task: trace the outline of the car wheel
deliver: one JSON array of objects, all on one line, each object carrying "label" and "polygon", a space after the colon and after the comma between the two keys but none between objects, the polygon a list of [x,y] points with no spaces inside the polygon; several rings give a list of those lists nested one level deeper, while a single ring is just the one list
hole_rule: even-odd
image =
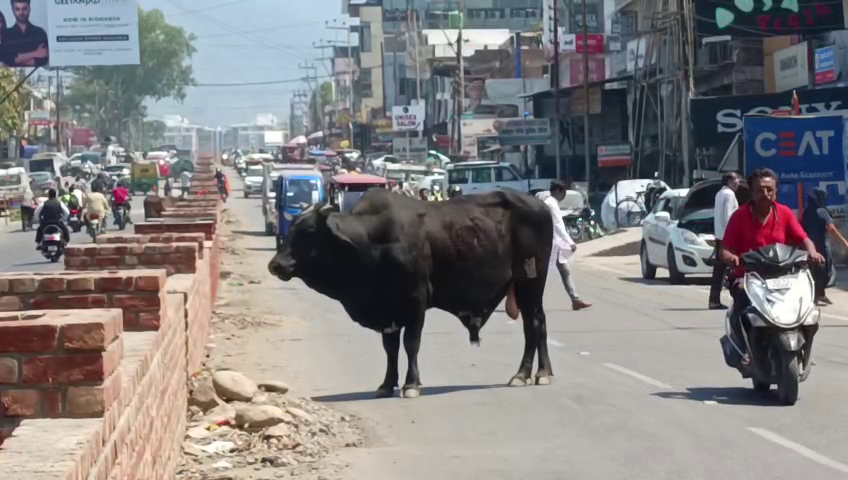
[{"label": "car wheel", "polygon": [[641,245],[640,252],[640,259],[642,278],[647,280],[651,280],[655,278],[656,274],[656,267],[650,263],[647,251],[647,244],[643,241]]},{"label": "car wheel", "polygon": [[673,250],[673,246],[669,245],[667,256],[669,275],[669,280],[671,284],[676,285],[682,284],[684,282],[685,276],[678,270]]}]

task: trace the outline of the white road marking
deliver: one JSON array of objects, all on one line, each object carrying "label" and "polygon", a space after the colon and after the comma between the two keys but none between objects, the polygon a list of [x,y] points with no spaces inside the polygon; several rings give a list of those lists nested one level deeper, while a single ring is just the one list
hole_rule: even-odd
[{"label": "white road marking", "polygon": [[703,403],[709,405],[717,405],[718,403],[717,401],[713,400],[704,400]]},{"label": "white road marking", "polygon": [[559,348],[565,347],[565,344],[562,343],[557,340],[552,338],[548,338],[548,343],[553,346]]},{"label": "white road marking", "polygon": [[843,473],[848,473],[848,465],[839,462],[829,458],[810,449],[762,428],[752,427],[748,427],[748,430],[772,442],[789,449],[813,461]]},{"label": "white road marking", "polygon": [[579,355],[582,356],[586,356],[590,355],[590,352],[586,351],[583,351],[579,352]]},{"label": "white road marking", "polygon": [[603,365],[606,367],[619,372],[650,385],[660,388],[670,390],[674,387],[639,373],[612,363],[604,363]]},{"label": "white road marking", "polygon": [[845,322],[848,322],[848,316],[844,316],[828,313],[822,312],[821,315],[825,317],[831,318]]}]

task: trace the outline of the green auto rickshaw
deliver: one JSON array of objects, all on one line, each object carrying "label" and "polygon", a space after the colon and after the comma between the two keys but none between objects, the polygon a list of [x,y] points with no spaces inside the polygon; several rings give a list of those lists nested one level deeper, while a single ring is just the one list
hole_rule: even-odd
[{"label": "green auto rickshaw", "polygon": [[157,192],[159,184],[159,170],[157,162],[139,162],[132,164],[131,193],[139,192],[145,195],[151,192]]}]

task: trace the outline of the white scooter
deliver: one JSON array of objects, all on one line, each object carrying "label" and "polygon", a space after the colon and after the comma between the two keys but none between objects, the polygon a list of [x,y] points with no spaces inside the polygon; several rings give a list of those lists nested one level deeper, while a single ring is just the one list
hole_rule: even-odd
[{"label": "white scooter", "polygon": [[729,309],[725,321],[726,334],[720,340],[727,365],[737,369],[744,378],[751,378],[755,391],[768,392],[772,384],[776,384],[779,401],[784,405],[794,405],[798,397],[799,383],[807,379],[812,367],[812,349],[813,339],[819,328],[820,311],[815,307],[813,279],[809,270],[807,252],[783,244],[774,244],[742,255],[740,260],[746,271],[742,281],[745,293],[750,303],[741,313],[741,318],[734,318],[734,308]]}]

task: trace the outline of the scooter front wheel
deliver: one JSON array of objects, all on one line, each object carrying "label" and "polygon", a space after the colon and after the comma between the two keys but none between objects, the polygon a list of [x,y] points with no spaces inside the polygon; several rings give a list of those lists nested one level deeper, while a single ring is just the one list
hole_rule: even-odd
[{"label": "scooter front wheel", "polygon": [[779,382],[777,386],[778,396],[781,405],[790,406],[794,405],[797,401],[799,390],[800,377],[799,372],[799,354],[796,352],[782,352],[780,359],[781,363]]}]

